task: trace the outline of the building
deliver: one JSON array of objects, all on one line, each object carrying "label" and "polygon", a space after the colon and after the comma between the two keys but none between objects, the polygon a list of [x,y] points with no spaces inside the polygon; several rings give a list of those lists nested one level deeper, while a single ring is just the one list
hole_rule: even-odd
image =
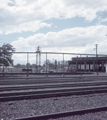
[{"label": "building", "polygon": [[10,73],[16,70],[15,69],[13,66],[9,66],[5,67],[7,66],[2,67],[4,66],[0,66],[0,73],[2,73],[4,69],[5,74],[6,73]]},{"label": "building", "polygon": [[98,71],[105,72],[106,70],[106,65],[107,57],[75,57],[74,59],[73,57],[71,61],[68,61],[68,69],[71,73],[74,69],[74,71]]}]

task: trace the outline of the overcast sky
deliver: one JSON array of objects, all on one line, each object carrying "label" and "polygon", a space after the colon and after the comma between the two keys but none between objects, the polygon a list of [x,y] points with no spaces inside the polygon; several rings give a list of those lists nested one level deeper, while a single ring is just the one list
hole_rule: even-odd
[{"label": "overcast sky", "polygon": [[95,48],[95,44],[98,44],[98,53],[101,54],[107,54],[107,4],[107,0],[0,0],[0,45],[3,45],[5,43],[9,43],[13,45],[16,49],[16,51],[35,51],[38,45],[39,46],[41,47],[43,52],[49,52],[53,51],[58,52],[62,52],[83,53],[95,53],[94,48]]}]

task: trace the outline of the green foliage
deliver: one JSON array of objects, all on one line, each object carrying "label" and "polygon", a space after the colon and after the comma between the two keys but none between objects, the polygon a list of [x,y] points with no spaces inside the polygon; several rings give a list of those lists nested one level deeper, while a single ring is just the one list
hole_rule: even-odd
[{"label": "green foliage", "polygon": [[13,49],[13,46],[9,44],[5,44],[1,47],[0,48],[0,63],[4,65],[5,66],[13,65],[12,54],[13,51],[14,53],[15,49],[14,47]]},{"label": "green foliage", "polygon": [[19,62],[16,66],[15,64],[14,67],[19,68],[23,67],[22,66]]}]

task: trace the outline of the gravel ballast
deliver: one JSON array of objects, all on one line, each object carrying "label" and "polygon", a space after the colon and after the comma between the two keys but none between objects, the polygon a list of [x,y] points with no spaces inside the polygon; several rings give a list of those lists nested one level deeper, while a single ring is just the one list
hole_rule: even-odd
[{"label": "gravel ballast", "polygon": [[107,120],[107,111],[102,111],[100,112],[90,113],[82,115],[77,115],[65,117],[62,117],[54,119],[53,119],[52,118],[47,120],[51,120]]},{"label": "gravel ballast", "polygon": [[[7,120],[13,119],[16,118],[28,117],[33,116],[46,114],[60,112],[73,110],[89,108],[93,107],[106,106],[107,106],[107,93],[98,93],[100,94],[96,94],[80,95],[75,95],[63,97],[56,97],[40,99],[24,100],[15,101],[1,102],[0,105],[0,119]],[[76,118],[72,116],[72,118],[73,120],[84,120],[82,119],[73,119]],[[106,114],[107,114],[106,110],[105,112],[102,112]],[[68,118],[68,120],[72,119],[71,118]],[[94,119],[97,120],[101,120],[99,119]],[[60,120],[62,119],[60,118],[59,118]],[[63,117],[62,120],[64,119]],[[94,114],[93,112],[92,114]],[[90,120],[92,120],[91,118]]]}]

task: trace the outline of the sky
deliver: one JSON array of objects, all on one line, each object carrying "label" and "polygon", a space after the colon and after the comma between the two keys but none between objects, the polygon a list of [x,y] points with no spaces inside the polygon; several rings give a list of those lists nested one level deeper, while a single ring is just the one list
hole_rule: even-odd
[{"label": "sky", "polygon": [[[56,52],[81,53],[94,54],[95,52],[93,49],[95,48],[95,44],[98,44],[98,54],[107,54],[107,4],[107,0],[0,0],[0,46],[7,43],[11,44],[15,49],[16,47],[16,52],[27,52],[31,51],[35,52],[38,46],[40,46],[42,52]],[[14,56],[14,58],[17,58],[17,62],[21,62],[20,61],[17,56]],[[21,59],[23,62],[24,60]]]}]

